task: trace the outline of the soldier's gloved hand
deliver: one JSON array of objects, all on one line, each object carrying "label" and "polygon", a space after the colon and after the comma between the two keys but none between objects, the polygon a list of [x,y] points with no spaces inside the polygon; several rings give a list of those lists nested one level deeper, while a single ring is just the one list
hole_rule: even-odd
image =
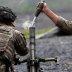
[{"label": "soldier's gloved hand", "polygon": [[38,4],[37,8],[41,10],[41,12],[46,13],[48,10],[49,9],[47,4],[45,4],[47,3],[43,1],[43,3],[38,3]]},{"label": "soldier's gloved hand", "polygon": [[38,3],[37,8],[35,15],[37,18],[39,15],[42,11],[44,3],[43,2],[39,2],[41,3]]}]

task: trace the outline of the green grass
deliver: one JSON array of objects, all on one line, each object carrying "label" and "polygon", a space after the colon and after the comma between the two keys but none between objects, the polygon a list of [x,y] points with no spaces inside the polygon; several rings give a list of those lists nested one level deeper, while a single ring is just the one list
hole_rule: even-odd
[{"label": "green grass", "polygon": [[[36,30],[35,34],[36,32],[36,36],[37,35],[47,32],[52,28],[46,28],[44,29]],[[29,38],[29,30],[25,30],[21,32],[26,36],[24,37]]]}]

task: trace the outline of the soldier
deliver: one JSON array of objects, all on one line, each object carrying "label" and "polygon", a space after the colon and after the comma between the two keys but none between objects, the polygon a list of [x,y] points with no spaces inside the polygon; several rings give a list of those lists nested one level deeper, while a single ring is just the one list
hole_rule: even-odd
[{"label": "soldier", "polygon": [[13,59],[15,55],[15,50],[19,55],[23,56],[27,54],[28,53],[28,49],[26,45],[26,40],[24,36],[23,37],[22,33],[14,29],[15,25],[14,27],[14,24],[13,24],[16,18],[16,16],[12,11],[12,10],[7,7],[0,6],[0,72],[13,72],[12,66],[11,65],[13,61]]},{"label": "soldier", "polygon": [[[44,2],[44,3],[43,7],[42,12],[46,15],[53,21],[55,25],[59,27],[59,29],[65,33],[70,34],[72,34],[72,21],[67,20],[61,16],[60,16],[56,14],[50,9],[49,9],[48,5]],[[38,8],[39,8],[41,4],[39,2]]]}]

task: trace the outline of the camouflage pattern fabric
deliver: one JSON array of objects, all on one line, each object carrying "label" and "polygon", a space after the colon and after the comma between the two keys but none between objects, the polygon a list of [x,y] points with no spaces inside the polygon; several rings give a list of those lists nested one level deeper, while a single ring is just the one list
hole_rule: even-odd
[{"label": "camouflage pattern fabric", "polygon": [[69,33],[71,33],[72,35],[72,21],[67,20],[64,18],[60,16],[59,17],[59,18],[56,25],[63,31]]},{"label": "camouflage pattern fabric", "polygon": [[[0,72],[6,72],[6,66],[1,60],[0,63]],[[9,72],[15,72],[10,70],[12,69],[9,68]],[[7,70],[7,72],[8,72],[8,71]]]},{"label": "camouflage pattern fabric", "polygon": [[[26,55],[28,52],[28,48],[26,46],[26,41],[25,37],[21,34],[22,33],[18,31],[9,26],[5,25],[0,25],[0,52],[4,51],[4,55],[8,60],[9,58],[9,61],[13,62],[14,54],[15,56],[15,51],[20,55]],[[6,72],[4,71],[5,69],[5,64],[4,63],[0,61],[0,72]],[[0,54],[0,56],[1,56],[1,55]]]},{"label": "camouflage pattern fabric", "polygon": [[0,72],[5,72],[5,64],[4,63],[0,61]]}]

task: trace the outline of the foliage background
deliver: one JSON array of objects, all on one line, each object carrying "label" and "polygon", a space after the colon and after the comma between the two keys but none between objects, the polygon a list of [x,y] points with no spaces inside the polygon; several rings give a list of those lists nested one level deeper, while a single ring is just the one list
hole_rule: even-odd
[{"label": "foliage background", "polygon": [[[37,4],[40,0],[0,0],[0,6],[7,6],[11,8],[17,13],[31,12],[33,12],[34,11]],[[54,10],[72,10],[72,0],[45,0],[48,4],[49,7]]]}]

